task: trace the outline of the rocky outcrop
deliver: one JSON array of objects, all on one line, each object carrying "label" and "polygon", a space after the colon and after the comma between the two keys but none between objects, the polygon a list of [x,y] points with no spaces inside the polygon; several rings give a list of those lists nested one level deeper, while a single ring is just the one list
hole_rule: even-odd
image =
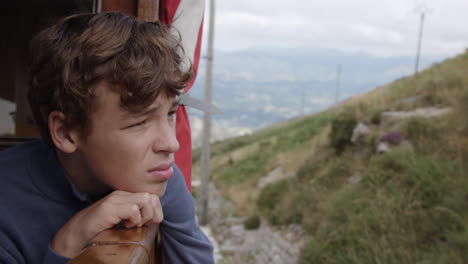
[{"label": "rocky outcrop", "polygon": [[435,117],[447,114],[453,110],[449,107],[440,108],[436,107],[425,107],[423,108],[418,108],[412,111],[398,111],[382,112],[381,115],[381,120],[384,121],[390,119],[403,119],[415,117],[422,117],[424,118]]},{"label": "rocky outcrop", "polygon": [[219,251],[222,255],[223,263],[247,263],[270,264],[281,264],[296,263],[299,257],[300,249],[303,245],[305,240],[305,230],[299,225],[291,225],[278,230],[271,227],[264,221],[258,230],[245,230],[243,223],[245,218],[235,216],[235,208],[231,203],[223,198],[212,184],[210,187],[210,204],[209,208],[210,224],[213,236],[219,247]]},{"label": "rocky outcrop", "polygon": [[353,131],[352,136],[350,141],[353,143],[357,143],[361,137],[362,138],[364,136],[372,133],[372,129],[364,123],[363,122],[359,122],[356,126]]},{"label": "rocky outcrop", "polygon": [[302,244],[301,239],[297,240],[297,238],[302,236],[305,232],[301,226],[293,225],[287,227],[280,231],[276,230],[264,223],[258,230],[245,230],[242,224],[236,224],[226,229],[217,237],[223,241],[220,248],[223,253],[225,259],[232,261],[234,263],[248,263],[271,264],[292,264],[297,262]]},{"label": "rocky outcrop", "polygon": [[262,188],[271,183],[287,178],[293,177],[295,175],[291,174],[285,174],[282,168],[283,167],[277,167],[271,171],[264,177],[259,180],[257,184],[257,187],[261,189]]}]

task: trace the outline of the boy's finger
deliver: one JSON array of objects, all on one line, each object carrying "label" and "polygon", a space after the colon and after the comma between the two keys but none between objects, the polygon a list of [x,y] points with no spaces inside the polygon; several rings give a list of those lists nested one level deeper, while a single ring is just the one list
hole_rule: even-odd
[{"label": "boy's finger", "polygon": [[127,228],[135,226],[141,226],[142,224],[141,220],[142,220],[141,214],[139,206],[135,204],[129,203],[130,204],[123,205],[117,210],[118,214],[117,216],[123,220],[128,220],[126,221],[125,221],[125,225]]},{"label": "boy's finger", "polygon": [[160,202],[159,197],[155,196],[153,199],[152,204],[153,202],[154,215],[152,221],[153,223],[157,223],[157,224],[161,223],[164,217],[163,214],[162,208]]},{"label": "boy's finger", "polygon": [[153,220],[156,212],[154,208],[157,204],[159,208],[160,207],[159,200],[156,195],[148,193],[138,193],[130,194],[125,197],[125,202],[137,204],[140,210],[141,214],[141,221],[143,224],[145,223]]},{"label": "boy's finger", "polygon": [[154,216],[154,211],[153,206],[150,201],[149,203],[145,203],[144,202],[143,207],[140,208],[141,215],[142,217],[141,222],[144,224],[152,220]]}]

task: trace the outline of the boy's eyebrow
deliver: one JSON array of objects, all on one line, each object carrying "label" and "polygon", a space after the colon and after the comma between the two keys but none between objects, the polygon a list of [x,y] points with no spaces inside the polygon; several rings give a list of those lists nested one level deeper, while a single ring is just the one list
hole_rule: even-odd
[{"label": "boy's eyebrow", "polygon": [[[158,105],[153,105],[141,111],[125,111],[124,115],[122,117],[123,119],[128,118],[132,118],[149,115],[150,114],[155,112],[158,111],[161,106],[160,104],[156,104]],[[178,107],[180,103],[180,98],[181,97],[177,96],[172,99],[171,97],[172,103],[170,109],[172,109]]]}]

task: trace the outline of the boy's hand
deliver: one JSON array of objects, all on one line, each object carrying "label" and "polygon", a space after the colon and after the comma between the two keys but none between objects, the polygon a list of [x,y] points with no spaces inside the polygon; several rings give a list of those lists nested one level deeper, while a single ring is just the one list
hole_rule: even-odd
[{"label": "boy's hand", "polygon": [[105,230],[113,227],[123,220],[127,228],[137,226],[139,227],[147,223],[160,223],[163,219],[163,213],[158,195],[147,193],[131,193],[123,191],[115,191],[110,194],[74,215],[56,234],[51,244],[52,249],[57,253],[68,258],[74,258],[96,235]]}]

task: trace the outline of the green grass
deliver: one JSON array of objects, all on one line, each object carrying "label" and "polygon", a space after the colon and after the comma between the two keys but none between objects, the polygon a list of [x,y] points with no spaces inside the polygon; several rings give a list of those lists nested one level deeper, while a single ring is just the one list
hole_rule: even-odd
[{"label": "green grass", "polygon": [[396,150],[382,156],[372,159],[362,181],[358,184],[348,186],[335,193],[330,201],[330,210],[323,222],[324,224],[313,236],[302,252],[300,263],[468,263],[468,236],[464,236],[468,227],[468,192],[465,187],[468,183],[466,170],[451,161],[435,159],[403,151]]},{"label": "green grass", "polygon": [[271,152],[265,152],[261,154],[250,155],[236,162],[233,161],[232,165],[225,167],[219,171],[216,177],[220,184],[239,184],[251,179],[256,178],[261,174],[266,173],[265,168],[268,161],[271,156]]},{"label": "green grass", "polygon": [[213,147],[214,151],[214,155],[220,155],[218,153],[232,152],[246,145],[253,144],[259,142],[259,151],[255,153],[248,155],[237,161],[232,161],[232,163],[219,169],[215,176],[216,181],[220,184],[240,184],[250,180],[255,181],[266,174],[269,168],[267,166],[270,161],[279,153],[291,150],[300,147],[320,132],[326,126],[327,122],[326,116],[320,116],[318,117],[308,118],[294,123],[290,126],[286,127],[280,127],[273,130],[264,132],[260,135],[246,136],[231,140],[221,145]]}]

